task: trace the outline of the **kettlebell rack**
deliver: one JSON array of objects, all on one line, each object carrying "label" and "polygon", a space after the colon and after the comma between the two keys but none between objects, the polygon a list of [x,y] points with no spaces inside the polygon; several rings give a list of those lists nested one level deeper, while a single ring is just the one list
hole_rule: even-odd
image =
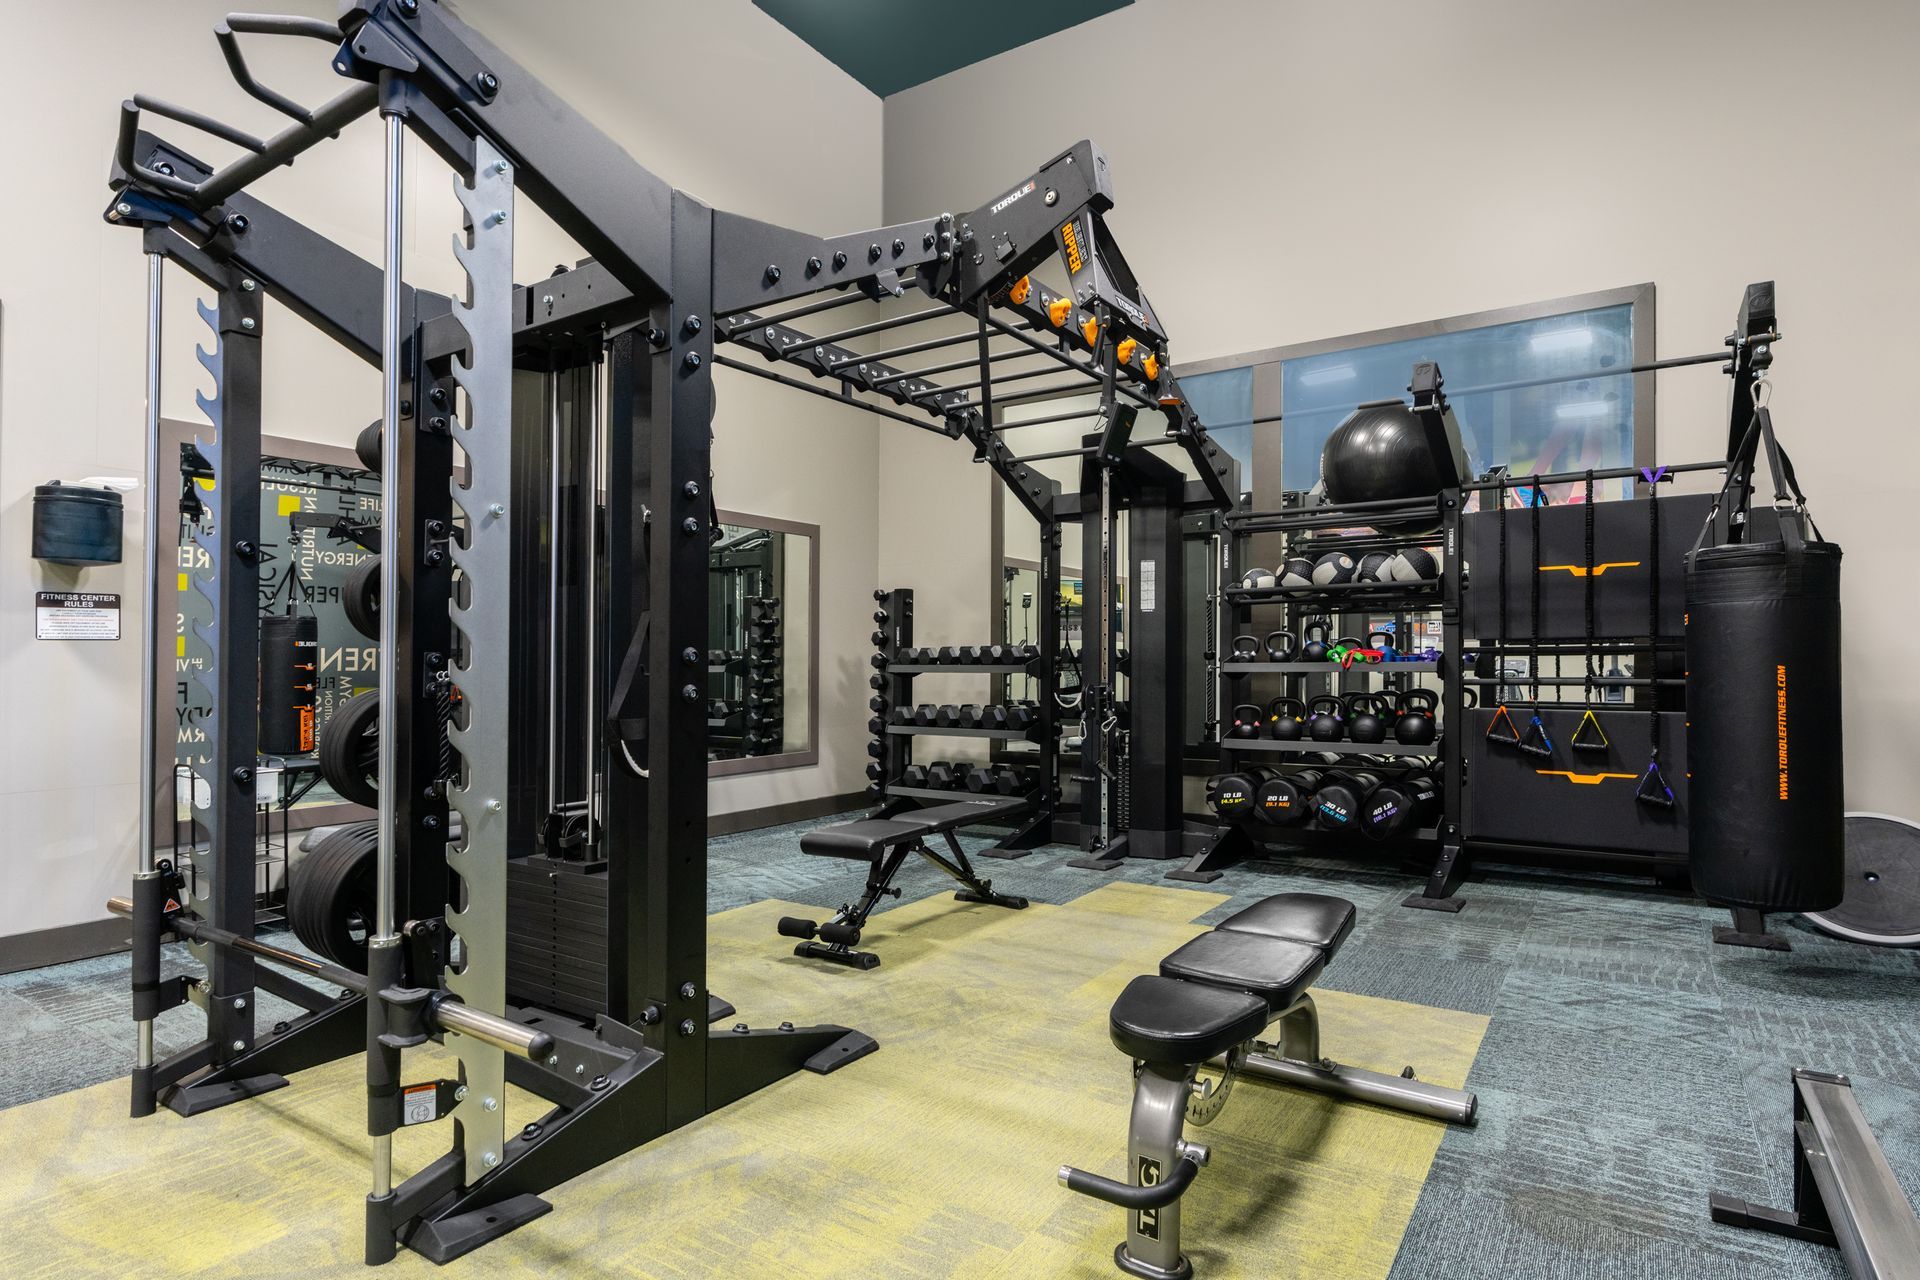
[{"label": "kettlebell rack", "polygon": [[[1443,731],[1462,716],[1458,566],[1459,490],[1448,489],[1431,498],[1231,512],[1222,517],[1222,588],[1216,601],[1218,642],[1208,664],[1221,713],[1216,729],[1223,774],[1263,761],[1277,768],[1386,771],[1389,780],[1413,777],[1429,758],[1439,764],[1437,811],[1392,841],[1437,847],[1426,890],[1407,899],[1409,905],[1457,911],[1461,900],[1451,897],[1467,867],[1460,839],[1461,788],[1456,736]],[[1281,698],[1341,701],[1372,694],[1392,696],[1425,687],[1437,707],[1435,734],[1426,742],[1398,742],[1388,715],[1381,741],[1355,741],[1348,737],[1316,738],[1303,723],[1295,737],[1275,738],[1268,710]],[[1417,580],[1342,582],[1304,587],[1238,585],[1253,565],[1344,554],[1357,566],[1368,555],[1391,555],[1406,547],[1435,544],[1443,548],[1439,576]],[[1248,805],[1239,821],[1220,818],[1214,836],[1168,879],[1208,883],[1220,878],[1222,869],[1269,846],[1327,842],[1350,845],[1362,839],[1355,830],[1333,830],[1313,818],[1285,827],[1263,820]],[[1438,650],[1401,651],[1413,619],[1438,616],[1442,640]],[[1261,712],[1254,725],[1235,728],[1233,709],[1252,705]],[[1432,530],[1417,536],[1378,532],[1362,521]],[[1234,640],[1253,635],[1260,647],[1252,657]],[[1393,631],[1374,626],[1384,613],[1392,616]],[[1438,677],[1438,691],[1418,677]]]}]

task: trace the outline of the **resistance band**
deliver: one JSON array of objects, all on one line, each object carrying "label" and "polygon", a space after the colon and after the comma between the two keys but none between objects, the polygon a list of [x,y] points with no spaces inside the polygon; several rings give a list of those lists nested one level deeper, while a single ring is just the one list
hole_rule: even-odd
[{"label": "resistance band", "polygon": [[1571,747],[1577,751],[1604,753],[1610,750],[1610,742],[1593,709],[1597,671],[1595,603],[1597,566],[1594,502],[1595,498],[1593,473],[1590,468],[1585,474],[1584,493],[1585,505],[1584,578],[1585,600],[1585,663],[1583,691],[1586,708],[1570,740]]},{"label": "resistance band", "polygon": [[1507,521],[1507,476],[1502,474],[1496,491],[1498,550],[1498,625],[1495,647],[1496,659],[1495,668],[1497,709],[1486,730],[1486,739],[1498,745],[1519,746],[1519,735],[1500,693],[1500,682],[1506,674],[1504,661],[1509,635],[1509,555]]},{"label": "resistance band", "polygon": [[1648,628],[1650,672],[1648,690],[1650,736],[1649,763],[1635,794],[1636,802],[1668,810],[1675,806],[1675,797],[1660,768],[1658,759],[1661,735],[1658,680],[1660,668],[1657,649],[1660,623],[1660,544],[1657,499],[1659,478],[1663,469],[1657,468],[1642,472],[1649,486],[1649,624]]},{"label": "resistance band", "polygon": [[1546,732],[1539,708],[1541,605],[1541,576],[1539,563],[1542,546],[1540,512],[1543,501],[1540,477],[1537,472],[1531,479],[1530,517],[1532,546],[1531,550],[1529,664],[1531,716],[1529,727],[1517,744],[1520,750],[1536,757],[1551,758],[1553,751],[1552,743]]}]

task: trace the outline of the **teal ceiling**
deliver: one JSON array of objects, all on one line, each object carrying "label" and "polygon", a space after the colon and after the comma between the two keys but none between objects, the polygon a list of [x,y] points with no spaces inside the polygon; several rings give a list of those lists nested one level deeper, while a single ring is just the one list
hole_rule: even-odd
[{"label": "teal ceiling", "polygon": [[959,4],[942,4],[929,0],[753,0],[755,4],[879,97],[884,97],[1130,4],[1133,0],[967,0]]}]

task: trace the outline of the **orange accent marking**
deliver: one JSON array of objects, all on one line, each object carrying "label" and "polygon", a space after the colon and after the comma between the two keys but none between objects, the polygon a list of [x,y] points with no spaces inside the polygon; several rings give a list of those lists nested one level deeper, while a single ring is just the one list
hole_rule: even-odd
[{"label": "orange accent marking", "polygon": [[1576,785],[1597,785],[1606,779],[1635,780],[1638,775],[1617,773],[1604,773],[1586,774],[1557,770],[1535,770],[1536,774],[1542,776],[1563,776]]},{"label": "orange accent marking", "polygon": [[1097,346],[1099,338],[1099,324],[1097,318],[1090,317],[1082,324],[1081,331],[1085,340],[1089,346]]},{"label": "orange accent marking", "polygon": [[1048,315],[1050,323],[1057,328],[1064,327],[1073,309],[1073,304],[1070,298],[1063,297],[1055,299],[1048,304]]},{"label": "orange accent marking", "polygon": [[1603,575],[1608,568],[1631,567],[1639,567],[1641,562],[1607,562],[1596,565],[1590,570],[1585,566],[1573,564],[1563,565],[1540,565],[1539,570],[1543,572],[1550,571],[1566,571],[1576,578],[1591,576],[1597,578]]},{"label": "orange accent marking", "polygon": [[1149,379],[1157,379],[1160,366],[1157,356],[1150,352],[1142,360],[1142,370]]},{"label": "orange accent marking", "polygon": [[1012,286],[1009,292],[1009,300],[1016,306],[1024,305],[1031,290],[1031,281],[1030,276],[1023,276]]},{"label": "orange accent marking", "polygon": [[1132,338],[1126,338],[1119,343],[1116,349],[1116,358],[1119,364],[1124,365],[1129,364],[1134,351],[1138,345],[1136,340]]}]

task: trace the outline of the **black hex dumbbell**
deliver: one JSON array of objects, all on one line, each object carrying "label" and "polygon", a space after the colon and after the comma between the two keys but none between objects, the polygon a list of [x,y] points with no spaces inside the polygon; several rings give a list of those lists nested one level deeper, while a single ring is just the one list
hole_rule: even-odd
[{"label": "black hex dumbbell", "polygon": [[869,733],[878,736],[884,733],[886,726],[886,721],[881,717],[876,715],[869,718],[867,725]]},{"label": "black hex dumbbell", "polygon": [[937,650],[935,661],[940,664],[960,664],[963,660],[961,656],[962,650],[955,646],[942,646]]},{"label": "black hex dumbbell", "polygon": [[907,725],[912,723],[913,710],[903,706],[892,708],[889,717],[889,723],[893,725]]},{"label": "black hex dumbbell", "polygon": [[1039,710],[1036,705],[1022,701],[1006,708],[1007,728],[1024,731],[1038,723]]},{"label": "black hex dumbbell", "polygon": [[953,789],[962,783],[964,776],[964,768],[948,762],[935,762],[928,767],[928,786],[937,789]]},{"label": "black hex dumbbell", "polygon": [[887,684],[887,677],[880,674],[874,674],[869,677],[869,685],[871,689],[878,690],[885,689]]},{"label": "black hex dumbbell", "polygon": [[977,720],[978,727],[993,730],[1004,730],[1010,727],[1008,708],[1002,705],[987,705],[980,708]]},{"label": "black hex dumbbell", "polygon": [[920,704],[914,709],[913,722],[916,726],[925,727],[931,727],[936,724],[937,708],[930,704]]},{"label": "black hex dumbbell", "polygon": [[883,757],[885,748],[883,741],[871,739],[867,745],[867,754],[872,758],[877,760]]},{"label": "black hex dumbbell", "polygon": [[964,782],[966,790],[975,794],[993,791],[995,786],[995,771],[984,767],[973,767],[966,772]]},{"label": "black hex dumbbell", "polygon": [[884,770],[882,765],[877,762],[869,762],[865,770],[867,778],[871,780],[880,780],[883,776]]},{"label": "black hex dumbbell", "polygon": [[924,788],[928,786],[927,773],[927,766],[919,764],[910,764],[903,770],[900,781],[902,785],[918,788]]},{"label": "black hex dumbbell", "polygon": [[887,699],[883,696],[877,694],[869,699],[869,710],[876,712],[884,712],[888,709],[889,703]]},{"label": "black hex dumbbell", "polygon": [[942,704],[936,711],[933,723],[938,727],[945,728],[961,727],[961,707],[955,704]]}]

